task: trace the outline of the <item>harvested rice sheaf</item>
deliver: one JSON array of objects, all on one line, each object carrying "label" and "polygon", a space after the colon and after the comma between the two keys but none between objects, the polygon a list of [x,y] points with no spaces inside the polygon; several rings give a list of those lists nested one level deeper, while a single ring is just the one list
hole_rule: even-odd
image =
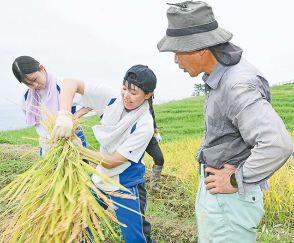
[{"label": "harvested rice sheaf", "polygon": [[[88,151],[75,145],[72,140],[75,136],[73,133],[72,138],[66,139],[61,139],[51,144],[51,150],[32,167],[9,184],[0,191],[0,203],[5,205],[5,210],[0,212],[0,223],[7,222],[7,218],[10,218],[1,237],[0,242],[74,242],[90,242],[90,238],[96,242],[105,241],[104,229],[108,228],[113,235],[116,236],[110,221],[120,224],[114,215],[112,210],[104,210],[97,202],[92,192],[96,193],[110,209],[115,209],[115,206],[111,200],[97,189],[91,181],[90,175],[95,174],[101,178],[106,182],[114,182],[106,176],[100,174],[90,165],[84,159],[96,164],[100,162],[86,153]],[[120,189],[125,189],[121,185]],[[51,126],[55,123],[51,122]],[[91,232],[92,236],[88,233]]]}]

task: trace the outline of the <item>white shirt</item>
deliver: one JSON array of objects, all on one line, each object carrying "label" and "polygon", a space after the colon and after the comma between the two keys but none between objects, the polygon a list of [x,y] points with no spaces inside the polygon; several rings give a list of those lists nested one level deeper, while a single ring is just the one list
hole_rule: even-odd
[{"label": "white shirt", "polygon": [[[43,126],[42,124],[37,124],[34,126],[39,138],[39,142],[40,146],[42,149],[42,155],[44,155],[47,151],[48,150],[46,142],[49,138],[50,140],[50,135]],[[39,95],[40,99],[40,107],[41,117],[41,121],[45,118],[45,114],[44,113],[46,110],[46,108],[44,104],[45,102],[47,93],[45,89],[40,89],[42,90],[37,90],[37,94]],[[75,106],[79,105],[81,99],[81,95],[80,94],[76,94],[74,97],[73,106]],[[25,94],[28,90],[26,90],[23,96],[23,101],[22,101],[24,109],[23,108],[24,113],[26,113],[25,109],[26,105],[26,101]],[[57,78],[57,83],[56,83],[61,89],[61,86],[63,79],[61,78]],[[58,96],[55,98],[58,99],[58,105],[59,103],[59,93],[58,91]]]},{"label": "white shirt", "polygon": [[[102,153],[106,153],[110,155],[115,151],[128,159],[128,161],[119,166],[111,169],[107,169],[101,166],[97,166],[96,169],[99,173],[102,173],[110,177],[121,184],[126,187],[130,187],[144,181],[145,166],[142,158],[150,140],[152,138],[154,130],[153,125],[153,119],[148,108],[145,113],[140,116],[115,142],[112,148],[103,147],[100,142],[100,150]],[[85,84],[85,89],[81,104],[85,107],[93,108],[99,115],[103,115],[104,112],[111,112],[115,115],[115,109],[123,104],[114,103],[122,101],[121,100],[119,95],[111,89],[102,85]],[[107,191],[114,191],[119,189],[117,185],[113,184],[104,184],[99,177],[93,174],[92,179],[96,186],[102,190]],[[124,109],[121,114],[116,114],[120,116],[119,121],[121,121],[124,117],[128,115]],[[93,128],[94,136],[95,134],[95,125]]]}]

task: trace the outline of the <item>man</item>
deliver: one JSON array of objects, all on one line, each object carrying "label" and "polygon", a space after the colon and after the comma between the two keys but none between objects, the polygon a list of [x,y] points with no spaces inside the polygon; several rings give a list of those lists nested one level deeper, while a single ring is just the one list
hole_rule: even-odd
[{"label": "man", "polygon": [[168,24],[166,35],[158,44],[159,51],[169,51],[175,53],[175,63],[192,77],[205,73],[203,78],[206,86],[206,100],[204,112],[205,128],[205,136],[204,141],[197,154],[197,158],[200,164],[200,175],[199,188],[196,200],[196,213],[199,236],[198,237],[199,242],[256,242],[256,229],[264,212],[263,205],[263,197],[261,189],[267,187],[266,180],[287,161],[292,151],[292,141],[282,121],[270,104],[270,89],[267,81],[259,71],[242,57],[242,50],[228,41],[233,37],[231,33],[219,27],[211,8],[206,2],[199,2],[187,1],[179,4],[174,4],[167,10]]}]

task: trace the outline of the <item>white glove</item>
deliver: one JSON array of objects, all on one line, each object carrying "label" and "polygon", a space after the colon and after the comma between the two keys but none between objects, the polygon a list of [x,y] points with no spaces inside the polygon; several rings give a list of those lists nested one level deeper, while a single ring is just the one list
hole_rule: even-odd
[{"label": "white glove", "polygon": [[158,132],[154,134],[154,136],[158,143],[160,143],[162,140],[162,138],[159,132]]},{"label": "white glove", "polygon": [[55,141],[59,138],[63,138],[71,136],[73,127],[73,115],[68,111],[59,111],[56,120],[54,128],[52,132],[52,137]]}]

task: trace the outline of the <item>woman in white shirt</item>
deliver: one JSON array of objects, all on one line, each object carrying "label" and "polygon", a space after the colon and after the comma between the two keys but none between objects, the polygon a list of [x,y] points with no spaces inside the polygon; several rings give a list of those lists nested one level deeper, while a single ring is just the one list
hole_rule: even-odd
[{"label": "woman in white shirt", "polygon": [[[12,66],[12,70],[14,75],[19,82],[25,84],[29,89],[24,93],[23,100],[24,106],[24,110],[26,117],[26,122],[28,126],[34,126],[39,137],[40,151],[41,156],[45,154],[48,148],[46,141],[50,136],[46,130],[42,125],[42,120],[46,119],[46,112],[50,112],[55,113],[59,110],[59,100],[60,86],[57,78],[55,77],[45,69],[45,66],[41,64],[36,60],[29,56],[20,56],[14,60]],[[81,138],[83,144],[86,148],[86,139],[84,133],[80,127],[77,131],[77,135]],[[76,108],[75,104],[71,108],[71,112],[75,114]]]},{"label": "woman in white shirt", "polygon": [[[123,207],[118,206],[115,212],[119,221],[128,227],[121,227],[124,240],[128,243],[134,243],[153,242],[150,235],[151,229],[151,224],[147,222],[144,216],[147,203],[147,194],[144,181],[145,167],[143,160],[144,153],[151,138],[154,132],[153,119],[149,110],[149,106],[148,99],[152,98],[153,93],[156,87],[156,76],[147,66],[139,65],[135,65],[128,70],[125,75],[120,93],[112,91],[111,89],[101,85],[92,85],[80,80],[64,80],[60,97],[60,109],[53,132],[52,137],[56,139],[70,136],[73,125],[72,117],[70,110],[74,96],[77,92],[82,95],[82,106],[98,111],[101,120],[101,124],[94,126],[93,130],[95,137],[100,145],[100,152],[94,151],[89,152],[103,163],[95,168],[97,171],[110,177],[128,189],[137,198],[133,199],[127,199],[108,195],[114,201],[139,213],[135,213]],[[107,194],[107,192],[119,191],[117,184],[105,184],[96,175],[92,175],[92,180],[96,187]],[[103,205],[99,198],[98,202]],[[127,192],[120,191],[122,194]]]}]

